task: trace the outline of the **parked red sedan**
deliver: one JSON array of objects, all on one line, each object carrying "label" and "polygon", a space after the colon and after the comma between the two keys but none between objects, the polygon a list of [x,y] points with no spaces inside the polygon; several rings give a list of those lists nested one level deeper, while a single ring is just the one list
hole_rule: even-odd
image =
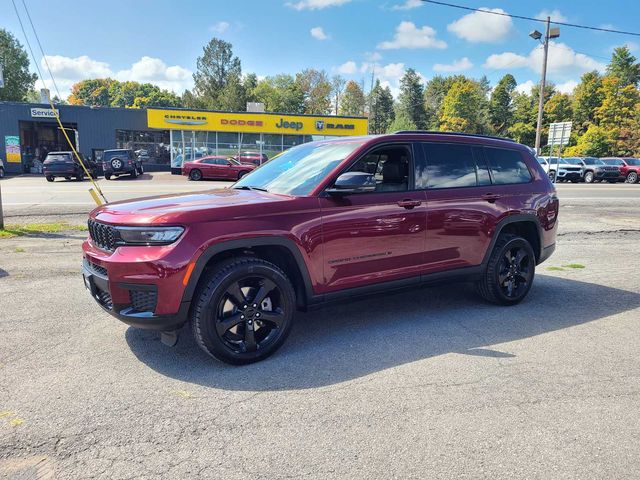
[{"label": "parked red sedan", "polygon": [[203,179],[219,179],[238,180],[257,167],[253,165],[241,163],[234,159],[221,156],[207,156],[196,160],[184,163],[182,169],[182,174],[192,180],[197,181]]}]

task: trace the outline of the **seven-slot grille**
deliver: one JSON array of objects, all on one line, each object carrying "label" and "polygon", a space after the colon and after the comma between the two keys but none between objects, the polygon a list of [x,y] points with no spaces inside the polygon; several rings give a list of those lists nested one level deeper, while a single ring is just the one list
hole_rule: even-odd
[{"label": "seven-slot grille", "polygon": [[115,251],[117,234],[115,227],[97,222],[91,219],[88,222],[88,229],[92,240],[99,248],[110,251]]}]

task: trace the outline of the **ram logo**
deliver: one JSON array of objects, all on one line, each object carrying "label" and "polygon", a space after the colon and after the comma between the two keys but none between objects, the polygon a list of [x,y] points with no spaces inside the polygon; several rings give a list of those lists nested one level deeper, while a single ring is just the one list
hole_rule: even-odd
[{"label": "ram logo", "polygon": [[321,120],[319,120],[315,123],[317,131],[318,130],[323,130],[325,125],[325,122]]}]

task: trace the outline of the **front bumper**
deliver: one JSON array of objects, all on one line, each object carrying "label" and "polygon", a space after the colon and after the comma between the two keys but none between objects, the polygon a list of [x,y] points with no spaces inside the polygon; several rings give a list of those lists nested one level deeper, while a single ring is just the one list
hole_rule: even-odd
[{"label": "front bumper", "polygon": [[582,180],[583,176],[582,172],[559,170],[557,178],[561,179],[572,180]]},{"label": "front bumper", "polygon": [[[176,314],[158,315],[151,311],[141,311],[135,308],[131,303],[119,304],[113,302],[108,278],[93,270],[86,258],[83,263],[82,273],[85,286],[98,305],[105,311],[124,323],[137,328],[162,331],[177,330],[185,324],[188,318],[189,303],[181,303],[179,310]],[[139,292],[140,285],[120,284],[121,288],[131,287],[131,291]]]}]

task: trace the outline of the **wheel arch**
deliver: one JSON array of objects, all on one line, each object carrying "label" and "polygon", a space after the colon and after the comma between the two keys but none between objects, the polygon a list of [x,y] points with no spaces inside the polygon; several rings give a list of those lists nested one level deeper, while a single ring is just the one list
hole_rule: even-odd
[{"label": "wheel arch", "polygon": [[282,237],[258,237],[220,242],[207,248],[199,257],[196,262],[191,275],[183,293],[182,302],[191,302],[197,289],[207,270],[213,268],[221,261],[237,255],[253,255],[275,264],[285,272],[292,282],[296,295],[297,307],[302,309],[306,307],[313,294],[312,284],[306,264],[300,251],[293,240]]},{"label": "wheel arch", "polygon": [[506,217],[497,224],[493,237],[483,259],[483,265],[487,264],[499,236],[503,233],[511,233],[525,238],[532,245],[536,259],[536,263],[539,263],[542,255],[542,237],[542,228],[538,219],[535,215],[529,214],[517,214]]}]

